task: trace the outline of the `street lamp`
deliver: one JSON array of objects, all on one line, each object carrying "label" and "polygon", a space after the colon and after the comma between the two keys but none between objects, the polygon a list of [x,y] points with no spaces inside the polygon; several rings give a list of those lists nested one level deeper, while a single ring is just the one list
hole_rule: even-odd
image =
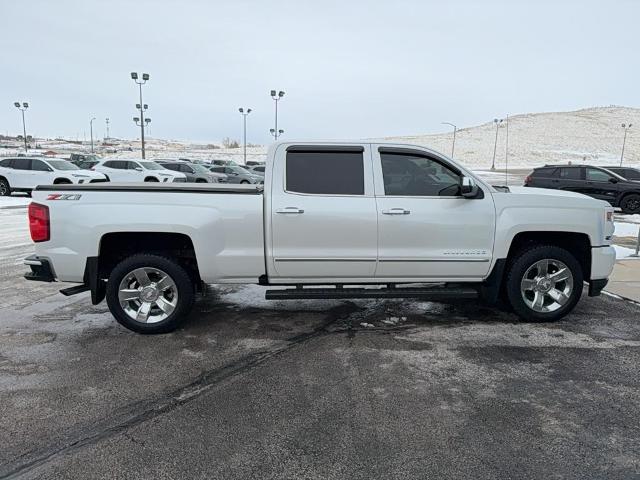
[{"label": "street lamp", "polygon": [[251,113],[252,109],[250,108],[249,108],[245,111],[243,107],[239,107],[239,111],[243,117],[243,131],[244,159],[244,164],[246,165],[247,160],[246,155],[246,148],[247,144],[246,137],[246,124],[247,116]]},{"label": "street lamp", "polygon": [[107,139],[110,138],[109,130],[109,126],[110,120],[107,116],[107,118],[105,118],[106,128],[106,137]]},{"label": "street lamp", "polygon": [[621,125],[624,130],[624,134],[623,143],[620,161],[620,166],[622,166],[624,153],[626,141],[627,131],[632,127],[632,123],[626,124],[624,123]]},{"label": "street lamp", "polygon": [[90,130],[91,148],[91,153],[94,153],[93,132],[93,128],[92,125],[93,121],[97,118],[93,117],[90,121]]},{"label": "street lamp", "polygon": [[451,126],[454,128],[453,133],[453,139],[452,146],[451,157],[453,158],[455,146],[455,142],[457,129],[457,126],[451,123],[447,122],[440,122],[443,124]]},{"label": "street lamp", "polygon": [[28,150],[25,119],[25,111],[28,109],[29,105],[26,101],[21,104],[20,102],[14,102],[14,106],[20,110],[22,114],[23,131],[24,141],[25,152],[29,151]]},{"label": "street lamp", "polygon": [[275,123],[274,128],[270,129],[270,133],[273,135],[276,142],[278,138],[285,130],[278,130],[278,103],[286,93],[283,91],[278,91],[276,94],[276,90],[271,90],[270,93],[272,98],[275,102]]},{"label": "street lamp", "polygon": [[148,117],[144,119],[145,125],[145,127],[147,128],[147,132],[150,136],[150,127],[151,119],[152,118]]},{"label": "street lamp", "polygon": [[494,148],[493,157],[491,169],[492,171],[495,170],[495,162],[497,145],[498,131],[499,126],[501,125],[504,120],[505,119],[499,119],[495,118],[493,121],[496,127],[496,130]]},{"label": "street lamp", "polygon": [[135,83],[139,85],[139,93],[140,103],[136,104],[136,108],[140,111],[140,117],[137,121],[133,120],[141,127],[141,151],[142,159],[145,159],[145,145],[144,128],[145,124],[144,117],[144,111],[148,108],[148,104],[143,104],[142,95],[142,85],[146,83],[150,78],[149,74],[145,73],[142,74],[142,79],[143,80],[139,81],[138,72],[131,72],[131,77]]}]

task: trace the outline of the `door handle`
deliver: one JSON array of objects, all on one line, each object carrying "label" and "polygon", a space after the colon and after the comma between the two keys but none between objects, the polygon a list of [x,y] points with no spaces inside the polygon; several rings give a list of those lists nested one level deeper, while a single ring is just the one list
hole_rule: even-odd
[{"label": "door handle", "polygon": [[304,210],[297,207],[284,207],[286,208],[276,210],[276,213],[281,214],[300,214],[304,213]]},{"label": "door handle", "polygon": [[407,210],[403,208],[394,208],[387,210],[383,210],[382,213],[386,215],[405,215],[410,214],[410,210]]}]

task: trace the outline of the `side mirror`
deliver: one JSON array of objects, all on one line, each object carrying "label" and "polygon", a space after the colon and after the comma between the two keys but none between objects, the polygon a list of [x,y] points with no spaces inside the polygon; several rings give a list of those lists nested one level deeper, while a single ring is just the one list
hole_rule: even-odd
[{"label": "side mirror", "polygon": [[613,184],[618,183],[618,179],[617,179],[614,177],[609,177],[608,181]]},{"label": "side mirror", "polygon": [[468,198],[475,198],[478,193],[478,187],[474,179],[470,177],[462,176],[460,182],[460,193],[463,197]]},{"label": "side mirror", "polygon": [[144,170],[140,167],[135,167],[135,170],[139,172],[141,172]]}]

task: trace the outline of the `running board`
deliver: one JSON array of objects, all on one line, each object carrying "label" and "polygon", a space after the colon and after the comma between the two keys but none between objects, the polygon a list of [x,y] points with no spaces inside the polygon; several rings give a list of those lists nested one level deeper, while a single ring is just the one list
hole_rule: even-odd
[{"label": "running board", "polygon": [[75,286],[62,289],[59,292],[66,296],[69,296],[77,294],[91,290],[89,286],[84,284],[83,284]]},{"label": "running board", "polygon": [[456,287],[404,288],[340,288],[292,288],[276,290],[267,290],[264,297],[268,300],[307,299],[356,299],[379,298],[412,298],[440,302],[445,302],[455,300],[468,300],[477,299],[479,295],[478,290],[470,287]]}]

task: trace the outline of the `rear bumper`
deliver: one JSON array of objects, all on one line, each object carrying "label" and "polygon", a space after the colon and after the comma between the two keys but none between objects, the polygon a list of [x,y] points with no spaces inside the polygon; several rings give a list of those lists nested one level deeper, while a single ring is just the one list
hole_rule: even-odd
[{"label": "rear bumper", "polygon": [[31,271],[24,275],[25,279],[33,281],[51,282],[55,281],[55,276],[50,263],[47,259],[41,258],[35,255],[33,255],[26,258],[23,263],[30,267]]}]

